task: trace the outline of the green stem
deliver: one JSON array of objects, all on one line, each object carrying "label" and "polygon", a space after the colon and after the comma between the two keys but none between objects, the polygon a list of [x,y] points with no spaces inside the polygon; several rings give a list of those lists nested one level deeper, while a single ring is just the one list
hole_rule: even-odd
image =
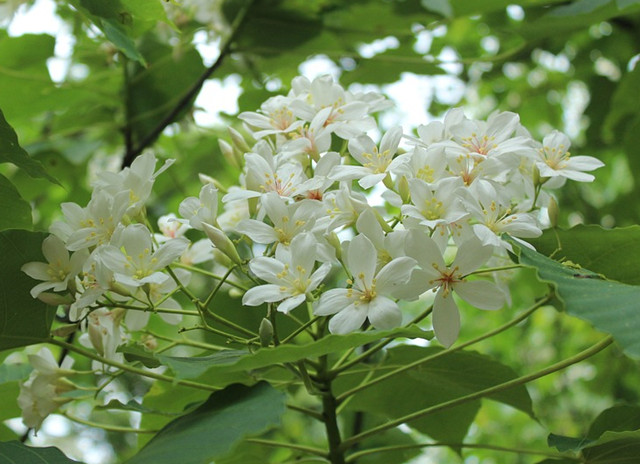
[{"label": "green stem", "polygon": [[319,420],[323,422],[323,418],[322,414],[316,411],[298,406],[290,404],[287,404],[287,408],[291,410],[299,412]]},{"label": "green stem", "polygon": [[215,351],[222,351],[230,349],[227,347],[200,342],[188,339],[184,337],[178,340],[173,339],[169,337],[163,336],[147,330],[144,332],[156,338],[162,340],[180,344],[181,345],[190,346]]},{"label": "green stem", "polygon": [[169,383],[181,385],[211,392],[219,390],[219,389],[208,385],[186,380],[179,380],[172,377],[141,369],[108,359],[92,352],[60,340],[51,339],[47,342],[56,345],[74,352],[88,358],[113,367],[136,374],[150,378],[167,382]]},{"label": "green stem", "polygon": [[285,344],[294,338],[299,334],[304,331],[318,320],[320,319],[320,316],[316,316],[303,324],[299,327],[293,332],[282,340],[280,342],[281,344]]},{"label": "green stem", "polygon": [[408,444],[388,446],[373,448],[354,453],[347,457],[346,463],[354,462],[358,459],[369,455],[383,452],[433,447],[452,447],[457,448],[480,449],[513,453],[520,455],[529,455],[568,459],[580,462],[579,458],[569,457],[549,452],[492,445],[460,443],[437,442],[439,443]]},{"label": "green stem", "polygon": [[[258,337],[258,334],[252,332],[214,313],[187,288],[182,284],[171,268],[167,267],[168,272],[174,280],[180,289],[197,307],[200,312],[204,313],[216,321],[243,334],[253,338]],[[203,316],[203,323],[208,326],[205,321]],[[230,273],[227,273],[227,278]]]},{"label": "green stem", "polygon": [[300,451],[318,456],[324,457],[326,455],[325,451],[317,448],[302,445],[298,445],[294,444],[254,438],[249,438],[245,441],[252,443],[259,444],[272,447],[290,449]]},{"label": "green stem", "polygon": [[[181,263],[172,263],[170,266],[184,269],[212,278],[216,280],[222,280],[223,277],[213,273],[197,267],[193,266],[186,265]],[[245,287],[232,281],[227,281],[226,283],[231,286],[245,292],[249,289]]]},{"label": "green stem", "polygon": [[140,434],[153,434],[159,432],[159,430],[143,429],[138,429],[127,427],[106,424],[102,424],[86,420],[73,416],[66,412],[62,412],[63,416],[72,421],[80,424],[88,426],[102,429],[109,432],[133,433]]},{"label": "green stem", "polygon": [[469,341],[427,357],[418,360],[389,372],[367,383],[362,384],[344,392],[337,398],[339,402],[356,393],[394,376],[413,369],[423,364],[438,358],[463,349],[469,346],[496,335],[512,327],[525,319],[540,307],[547,303],[551,297],[547,296],[533,305],[517,317],[505,324],[491,331]]},{"label": "green stem", "polygon": [[465,275],[465,277],[467,276],[492,272],[502,271],[506,270],[517,269],[525,267],[521,264],[512,264],[514,265],[509,265],[497,267],[487,268],[477,270]]},{"label": "green stem", "polygon": [[143,307],[132,305],[113,303],[104,303],[100,302],[98,303],[101,307],[112,308],[119,308],[140,311],[152,312],[172,314],[176,314],[188,316],[199,316],[199,313],[196,311],[183,310],[168,308],[147,307]]},{"label": "green stem", "polygon": [[344,449],[337,420],[337,408],[338,404],[332,390],[332,381],[333,377],[327,368],[327,355],[320,357],[321,368],[318,373],[320,394],[322,398],[322,414],[325,427],[329,450],[328,453],[323,455],[327,457],[332,464],[345,464]]},{"label": "green stem", "polygon": [[612,336],[607,336],[598,343],[574,356],[552,365],[539,371],[505,382],[499,384],[428,408],[426,408],[390,421],[380,426],[371,429],[358,435],[353,436],[343,442],[340,450],[343,451],[348,449],[364,439],[377,434],[396,427],[403,423],[418,419],[425,416],[494,394],[528,383],[582,361],[598,353],[614,342]]}]

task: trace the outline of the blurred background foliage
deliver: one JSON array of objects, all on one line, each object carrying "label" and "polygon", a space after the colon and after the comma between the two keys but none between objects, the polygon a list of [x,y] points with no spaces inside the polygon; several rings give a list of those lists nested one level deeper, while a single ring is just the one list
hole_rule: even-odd
[{"label": "blurred background foliage", "polygon": [[[229,139],[226,125],[241,130],[234,113],[255,110],[269,96],[286,92],[293,76],[331,72],[345,87],[377,89],[399,100],[396,109],[381,117],[382,126],[402,123],[407,131],[443,115],[450,107],[463,106],[471,116],[483,118],[495,110],[519,112],[523,124],[539,139],[555,127],[573,138],[572,153],[595,156],[606,163],[592,184],[569,183],[560,193],[560,227],[586,223],[618,228],[640,223],[640,158],[635,137],[640,133],[640,0],[523,1],[517,4],[502,0],[122,0],[0,1],[0,109],[24,148],[59,184],[33,177],[10,163],[0,165],[0,218],[0,226],[44,230],[60,215],[59,204],[70,200],[84,205],[90,197],[90,181],[97,170],[119,168],[143,149],[151,149],[161,158],[176,158],[176,164],[158,179],[149,212],[154,217],[176,210],[181,200],[200,191],[197,173],[206,173],[227,186],[235,182],[239,171],[222,157],[217,139]],[[599,412],[617,403],[638,404],[640,392],[639,366],[614,348],[588,361],[529,385],[538,421],[502,404],[485,401],[465,441],[545,450],[548,433],[581,437]],[[524,323],[476,347],[523,374],[575,353],[602,337],[587,324],[548,307],[543,307]],[[113,462],[132,453],[143,440],[126,434],[105,433],[69,423],[57,431],[45,428],[38,443],[53,443],[86,462]],[[463,339],[470,339],[507,321],[546,291],[531,271],[523,271],[514,278],[512,308],[486,317],[467,307],[463,312]],[[274,436],[297,443],[322,444],[322,431],[292,415]],[[56,19],[57,33],[15,32],[19,19],[47,4]],[[462,459],[469,463],[535,463],[541,457],[477,450],[462,450]],[[402,460],[415,455],[415,462],[457,462],[456,453],[445,448],[402,453]],[[199,399],[156,384],[144,404],[151,405],[181,396],[177,409]],[[248,445],[235,452],[249,463],[283,458],[278,450],[266,458],[264,448]],[[17,384],[3,383],[2,421],[20,413],[9,399],[17,396]],[[128,415],[96,412],[99,422],[127,423]],[[228,95],[238,95],[237,107],[211,114]],[[239,307],[239,300],[224,296],[219,306],[230,313]],[[15,207],[16,194],[32,209],[32,219]],[[11,439],[17,433],[0,422],[0,439]],[[122,381],[143,392],[149,387],[124,375]],[[361,462],[393,462],[393,455],[381,455]],[[396,431],[395,437],[380,437],[400,444],[408,437]],[[364,419],[374,425],[383,419],[367,414]],[[143,426],[163,424],[157,417]]]}]

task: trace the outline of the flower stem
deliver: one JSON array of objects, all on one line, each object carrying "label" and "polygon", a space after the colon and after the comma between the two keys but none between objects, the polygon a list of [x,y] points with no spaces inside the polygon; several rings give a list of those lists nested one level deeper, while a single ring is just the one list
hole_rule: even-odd
[{"label": "flower stem", "polygon": [[271,447],[291,449],[292,450],[301,451],[306,453],[324,457],[326,455],[325,451],[317,448],[302,445],[298,445],[294,444],[254,438],[249,438],[245,441],[252,443],[259,444]]},{"label": "flower stem", "polygon": [[347,457],[346,462],[349,463],[354,462],[358,459],[373,454],[393,451],[432,447],[450,447],[474,449],[480,449],[513,453],[520,455],[529,455],[568,459],[580,462],[580,459],[542,451],[498,446],[494,445],[463,443],[455,443],[440,442],[436,443],[423,443],[400,445],[386,446],[369,449],[354,453]]},{"label": "flower stem", "polygon": [[367,431],[351,437],[343,442],[340,448],[343,452],[366,438],[396,427],[403,423],[418,419],[431,414],[444,410],[484,397],[528,383],[582,361],[598,353],[614,342],[612,336],[607,336],[598,343],[576,355],[541,370],[470,394],[423,409],[390,421],[385,424],[372,428]]},{"label": "flower stem", "polygon": [[68,419],[74,422],[84,425],[88,426],[102,429],[109,432],[133,433],[142,434],[151,434],[156,433],[160,430],[142,429],[137,429],[128,427],[118,426],[107,424],[102,424],[91,421],[85,420],[72,415],[66,412],[63,412],[62,415]]},{"label": "flower stem", "polygon": [[138,368],[105,358],[92,352],[60,340],[50,339],[48,342],[74,352],[88,358],[116,368],[146,377],[171,383],[213,392],[220,389],[208,385],[186,380],[179,380],[173,377]]},{"label": "flower stem", "polygon": [[[172,263],[171,266],[188,270],[192,272],[198,273],[217,280],[223,280],[223,277],[200,268],[193,266],[186,265],[181,263]],[[245,287],[232,281],[227,281],[226,283],[231,286],[238,289],[246,292],[249,289]]]}]

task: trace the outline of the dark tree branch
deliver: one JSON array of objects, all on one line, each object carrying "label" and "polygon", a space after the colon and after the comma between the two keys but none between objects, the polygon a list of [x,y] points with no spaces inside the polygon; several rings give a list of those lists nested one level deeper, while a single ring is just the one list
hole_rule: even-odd
[{"label": "dark tree branch", "polygon": [[[128,142],[122,163],[122,168],[130,166],[137,156],[141,154],[143,150],[152,145],[158,137],[168,125],[172,123],[177,115],[187,107],[200,91],[204,83],[223,63],[225,57],[231,53],[231,46],[250,8],[255,0],[249,0],[245,6],[239,12],[233,22],[231,32],[220,48],[220,53],[216,61],[206,70],[177,103],[172,109],[135,148]],[[131,129],[125,128],[124,132],[127,134]]]}]

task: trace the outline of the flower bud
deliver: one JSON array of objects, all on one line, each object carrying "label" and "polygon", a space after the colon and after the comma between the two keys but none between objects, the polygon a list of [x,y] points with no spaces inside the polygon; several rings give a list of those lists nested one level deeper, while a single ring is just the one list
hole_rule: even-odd
[{"label": "flower bud", "polygon": [[408,181],[406,177],[407,176],[402,176],[398,181],[398,192],[404,204],[406,204],[410,203],[410,191]]},{"label": "flower bud", "polygon": [[239,255],[235,246],[223,231],[209,224],[203,223],[203,227],[206,234],[213,244],[218,249],[236,264],[242,264],[242,260]]},{"label": "flower bud", "polygon": [[270,344],[273,338],[274,330],[272,323],[267,318],[263,318],[260,324],[259,329],[259,334],[261,346],[266,347]]},{"label": "flower bud", "polygon": [[328,234],[325,237],[327,241],[335,250],[336,254],[336,258],[341,261],[342,255],[342,247],[339,239],[336,233],[332,232]]},{"label": "flower bud", "polygon": [[74,300],[72,296],[68,294],[66,295],[54,294],[56,293],[42,292],[36,298],[48,305],[54,306],[71,304]]},{"label": "flower bud", "polygon": [[550,200],[547,209],[547,213],[549,218],[550,224],[552,228],[556,228],[558,224],[558,220],[559,210],[557,202],[554,197],[550,197]]},{"label": "flower bud", "polygon": [[52,336],[65,337],[75,332],[78,328],[78,324],[67,324],[59,327],[51,331]]},{"label": "flower bud", "polygon": [[221,152],[225,160],[236,169],[240,169],[240,165],[238,163],[238,158],[232,146],[227,142],[221,139],[218,140],[218,141]]},{"label": "flower bud", "polygon": [[246,142],[243,136],[236,130],[229,126],[228,130],[231,137],[233,143],[237,150],[243,153],[247,153],[251,151],[250,147]]},{"label": "flower bud", "polygon": [[227,193],[227,189],[216,179],[212,177],[205,174],[200,173],[198,174],[200,182],[204,185],[211,184],[218,190],[224,193]]}]

